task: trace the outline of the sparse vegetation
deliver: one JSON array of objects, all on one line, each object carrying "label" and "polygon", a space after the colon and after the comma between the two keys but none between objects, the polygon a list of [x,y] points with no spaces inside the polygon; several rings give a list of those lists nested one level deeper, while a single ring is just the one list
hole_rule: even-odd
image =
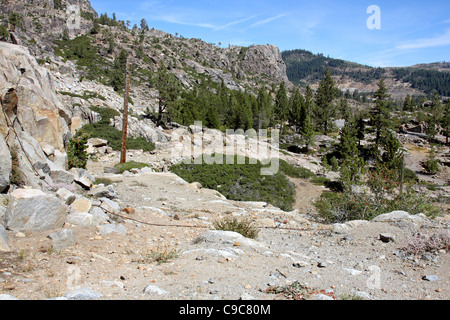
[{"label": "sparse vegetation", "polygon": [[336,300],[334,293],[330,291],[320,290],[316,290],[304,285],[297,281],[293,282],[284,286],[269,286],[265,292],[269,294],[273,294],[283,299],[290,300],[304,300],[308,299],[310,295],[319,294],[326,295]]},{"label": "sparse vegetation", "polygon": [[117,173],[120,174],[126,171],[130,171],[132,169],[141,169],[145,167],[149,167],[149,165],[145,163],[136,162],[134,161],[129,161],[131,162],[124,163],[120,163],[115,165],[114,167]]},{"label": "sparse vegetation", "polygon": [[386,193],[383,186],[383,193],[371,187],[370,192],[350,193],[324,192],[314,203],[316,208],[323,219],[328,222],[345,222],[351,220],[370,220],[381,214],[398,210],[406,211],[412,214],[424,213],[428,216],[433,217],[437,216],[440,210],[431,199],[424,195],[420,194],[409,188],[402,195],[396,192]]},{"label": "sparse vegetation", "polygon": [[420,255],[429,252],[435,252],[442,249],[443,250],[450,251],[450,231],[445,230],[437,232],[421,233],[417,233],[409,239],[407,240],[405,245],[400,249],[407,255]]},{"label": "sparse vegetation", "polygon": [[111,185],[115,182],[114,181],[108,178],[101,177],[97,177],[94,182],[95,186],[96,185],[102,184],[106,186]]},{"label": "sparse vegetation", "polygon": [[167,263],[176,258],[180,255],[180,251],[168,245],[160,245],[154,250],[149,250],[145,252],[141,253],[141,258],[136,262],[143,263],[148,263],[155,262],[158,264]]},{"label": "sparse vegetation", "polygon": [[239,219],[235,217],[226,217],[219,220],[214,220],[213,225],[216,230],[231,231],[239,233],[245,237],[255,239],[259,233],[259,229],[255,226],[253,221],[249,219]]},{"label": "sparse vegetation", "polygon": [[24,178],[22,172],[20,168],[20,162],[17,149],[15,148],[11,148],[10,151],[12,163],[12,167],[10,179],[10,184],[20,186],[24,185]]}]

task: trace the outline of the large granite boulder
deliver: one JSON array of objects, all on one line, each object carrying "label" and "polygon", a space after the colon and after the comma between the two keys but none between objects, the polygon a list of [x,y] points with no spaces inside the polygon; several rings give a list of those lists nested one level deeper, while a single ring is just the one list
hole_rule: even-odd
[{"label": "large granite boulder", "polygon": [[59,199],[52,195],[46,194],[40,190],[34,189],[17,189],[11,193],[11,198],[5,214],[5,223],[7,229],[17,231],[44,231],[62,227],[65,221],[67,213],[67,210],[65,206]]}]

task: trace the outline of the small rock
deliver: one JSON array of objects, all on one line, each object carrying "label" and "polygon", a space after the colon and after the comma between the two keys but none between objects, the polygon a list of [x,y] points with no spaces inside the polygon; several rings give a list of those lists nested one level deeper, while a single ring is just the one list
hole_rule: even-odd
[{"label": "small rock", "polygon": [[118,233],[122,235],[126,235],[126,229],[123,225],[113,224],[106,224],[101,226],[99,231],[101,235],[104,235],[112,233]]},{"label": "small rock", "polygon": [[379,238],[382,242],[387,243],[391,242],[395,242],[395,236],[391,234],[387,233],[383,233],[379,235]]},{"label": "small rock", "polygon": [[154,285],[148,285],[144,288],[143,293],[151,295],[154,294],[161,295],[168,294],[168,292],[163,290],[160,288]]},{"label": "small rock", "polygon": [[98,299],[103,296],[102,295],[102,294],[88,288],[80,288],[67,293],[63,296],[71,300],[89,300]]},{"label": "small rock", "polygon": [[53,249],[58,252],[59,252],[69,246],[72,246],[76,244],[76,239],[74,231],[70,229],[65,229],[58,232],[50,234],[48,237],[53,240]]},{"label": "small rock", "polygon": [[347,234],[349,235],[345,235],[342,239],[344,241],[350,241],[354,240],[354,236],[351,234]]},{"label": "small rock", "polygon": [[308,298],[308,300],[335,300],[332,297],[321,293],[317,293],[319,294],[311,294]]},{"label": "small rock", "polygon": [[362,299],[372,300],[372,297],[368,293],[363,291],[355,290],[354,292],[353,290],[353,295]]},{"label": "small rock", "polygon": [[71,168],[69,172],[73,174],[75,182],[85,189],[89,190],[93,185],[93,181],[95,180],[85,169],[75,168]]},{"label": "small rock", "polygon": [[68,190],[64,188],[60,188],[56,193],[58,198],[59,198],[64,201],[65,204],[70,206],[76,199],[76,197],[73,193]]},{"label": "small rock", "polygon": [[239,300],[255,300],[255,298],[249,294],[245,292],[246,293],[244,293],[240,296]]},{"label": "small rock", "polygon": [[67,222],[73,225],[76,225],[84,227],[92,226],[93,222],[93,218],[92,214],[85,212],[77,212],[75,213],[67,214],[66,221]]},{"label": "small rock", "polygon": [[202,189],[202,185],[198,182],[194,182],[190,184],[189,183],[189,187],[195,188],[198,189]]},{"label": "small rock", "polygon": [[128,214],[133,214],[135,213],[135,209],[134,209],[131,207],[127,207],[123,209],[122,212],[124,212]]},{"label": "small rock", "polygon": [[362,273],[362,271],[350,268],[342,268],[342,270],[348,273],[352,276],[358,275]]},{"label": "small rock", "polygon": [[118,199],[118,196],[113,187],[114,186],[109,185],[105,187],[99,187],[92,190],[93,195],[98,198],[106,198],[111,200]]},{"label": "small rock", "polygon": [[304,261],[295,261],[293,264],[294,267],[299,268],[306,267],[310,264]]},{"label": "small rock", "polygon": [[437,281],[439,280],[438,276],[434,275],[427,275],[423,277],[422,276],[422,280],[432,282]]},{"label": "small rock", "polygon": [[21,300],[11,295],[7,294],[0,294],[0,300]]},{"label": "small rock", "polygon": [[92,146],[97,148],[105,146],[107,146],[108,142],[109,141],[97,138],[92,138],[88,140],[88,144],[92,145]]},{"label": "small rock", "polygon": [[86,198],[82,197],[78,199],[77,199],[71,204],[71,208],[74,213],[88,213],[90,210],[92,205],[92,201]]},{"label": "small rock", "polygon": [[319,262],[317,266],[320,268],[326,268],[327,267],[327,263],[325,262]]}]

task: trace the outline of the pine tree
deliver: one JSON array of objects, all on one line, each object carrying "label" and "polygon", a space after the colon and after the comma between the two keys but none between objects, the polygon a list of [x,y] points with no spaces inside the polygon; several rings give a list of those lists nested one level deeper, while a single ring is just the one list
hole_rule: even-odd
[{"label": "pine tree", "polygon": [[310,116],[306,116],[303,127],[301,133],[302,136],[306,146],[306,150],[309,150],[310,145],[313,143],[314,137],[314,130]]},{"label": "pine tree", "polygon": [[444,109],[439,97],[437,91],[434,91],[432,105],[430,112],[428,114],[426,122],[427,122],[427,128],[426,132],[427,136],[430,141],[434,139],[437,133],[438,133],[437,128],[442,121],[442,119],[444,116]]},{"label": "pine tree", "polygon": [[197,88],[193,87],[191,90],[185,91],[181,94],[182,99],[179,104],[173,105],[172,104],[172,108],[169,108],[168,112],[172,120],[180,123],[186,126],[192,125],[195,121],[199,120],[199,112],[197,108],[198,104],[198,97]]},{"label": "pine tree", "polygon": [[450,99],[448,100],[447,100],[444,106],[443,116],[441,120],[441,125],[443,128],[444,134],[446,138],[446,144],[450,143],[449,142],[450,130]]},{"label": "pine tree", "polygon": [[289,101],[289,122],[291,126],[294,126],[297,132],[300,132],[304,123],[302,125],[302,119],[304,122],[305,112],[305,101],[298,88],[296,88]]},{"label": "pine tree", "polygon": [[332,118],[335,114],[336,108],[333,104],[333,101],[336,96],[335,83],[332,77],[329,69],[327,67],[326,73],[324,77],[321,81],[318,89],[316,93],[316,118],[318,123],[322,126],[323,134],[327,135],[329,132],[329,128]]},{"label": "pine tree", "polygon": [[253,127],[253,121],[252,104],[250,100],[250,95],[246,92],[237,91],[233,93],[235,95],[237,104],[233,105],[234,115],[234,129],[240,129],[247,130]]},{"label": "pine tree", "polygon": [[275,117],[281,122],[282,132],[284,126],[283,124],[288,118],[289,103],[287,95],[286,88],[284,82],[282,82],[276,94],[275,105]]},{"label": "pine tree", "polygon": [[411,97],[409,94],[407,94],[404,100],[403,105],[403,111],[410,111]]},{"label": "pine tree", "polygon": [[352,121],[347,121],[341,130],[340,137],[340,142],[337,148],[343,160],[340,169],[340,180],[347,192],[351,192],[351,186],[359,181],[364,171],[364,159],[359,156],[359,151],[357,142],[358,140],[358,132],[356,123]]},{"label": "pine tree", "polygon": [[347,121],[352,121],[353,115],[351,111],[349,106],[348,101],[346,98],[341,98],[339,101],[339,110],[341,117]]},{"label": "pine tree", "polygon": [[254,115],[253,127],[255,130],[266,129],[268,128],[271,122],[273,110],[271,97],[267,91],[262,86],[258,93],[257,98],[253,106],[253,117]]},{"label": "pine tree", "polygon": [[384,165],[384,166],[390,170],[394,170],[398,172],[401,168],[403,160],[403,150],[401,149],[402,145],[398,139],[394,135],[391,131],[384,131],[383,137],[381,140],[384,153],[382,154],[381,161]]},{"label": "pine tree", "polygon": [[382,130],[388,130],[392,127],[392,122],[390,119],[390,109],[389,111],[390,104],[389,100],[390,96],[387,92],[387,88],[386,87],[383,79],[381,79],[378,84],[378,90],[374,93],[375,103],[375,107],[371,113],[371,120],[372,126],[376,136],[375,141],[375,146],[380,146],[382,135]]},{"label": "pine tree", "polygon": [[361,142],[365,137],[365,132],[366,130],[365,125],[364,116],[361,112],[361,114],[359,114],[356,120],[356,127],[357,133],[358,147],[361,147]]},{"label": "pine tree", "polygon": [[346,121],[346,122],[340,133],[340,142],[337,148],[338,151],[340,152],[341,158],[345,158],[350,157],[356,154],[359,154],[358,146],[357,142],[358,140],[356,127],[352,121]]},{"label": "pine tree", "polygon": [[164,113],[168,111],[168,109],[174,106],[176,101],[179,97],[181,93],[181,87],[175,76],[167,71],[167,68],[161,63],[158,70],[154,76],[152,82],[157,90],[159,91],[158,116],[156,125],[158,126],[162,124],[162,118]]},{"label": "pine tree", "polygon": [[203,90],[200,94],[202,101],[200,105],[204,109],[204,113],[203,118],[205,122],[206,127],[215,129],[219,129],[220,125],[220,121],[219,114],[217,107],[217,97],[208,90]]},{"label": "pine tree", "polygon": [[[125,86],[125,79],[126,63],[128,55],[126,51],[122,49],[119,55],[114,60],[113,67],[110,71],[110,73],[109,84],[113,87],[116,92],[120,92],[124,90]],[[85,50],[82,46],[80,50]],[[82,54],[83,55],[82,51],[80,54]]]}]

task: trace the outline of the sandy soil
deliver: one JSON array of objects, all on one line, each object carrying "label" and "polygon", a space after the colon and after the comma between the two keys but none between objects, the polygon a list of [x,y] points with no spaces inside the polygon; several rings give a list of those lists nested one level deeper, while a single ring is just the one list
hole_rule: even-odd
[{"label": "sandy soil", "polygon": [[[7,294],[20,299],[46,299],[67,296],[76,289],[87,288],[101,294],[97,299],[110,300],[134,300],[155,299],[174,300],[253,299],[268,300],[285,298],[265,292],[271,286],[283,286],[299,282],[316,291],[323,290],[326,296],[341,299],[358,295],[367,299],[385,300],[390,299],[450,299],[450,255],[444,251],[432,253],[425,257],[399,258],[398,251],[415,232],[433,232],[448,230],[448,217],[418,225],[411,222],[395,223],[370,223],[350,228],[342,233],[333,232],[333,226],[320,224],[306,219],[311,200],[321,192],[321,188],[297,179],[296,211],[288,213],[262,203],[245,203],[226,200],[215,191],[203,189],[187,184],[175,175],[168,173],[149,173],[126,176],[104,174],[102,168],[112,166],[117,160],[117,155],[89,163],[90,173],[112,179],[122,207],[132,207],[136,211],[120,223],[126,228],[126,235],[116,233],[100,234],[99,227],[81,227],[67,224],[63,227],[74,230],[77,243],[59,252],[52,251],[52,240],[47,236],[57,230],[35,233],[20,233],[8,231],[11,253],[0,253],[0,294]],[[197,237],[211,231],[213,221],[226,216],[251,218],[260,229],[255,243],[241,238],[229,239],[225,236],[212,240],[198,241]],[[386,243],[380,240],[380,233],[390,233],[396,240]],[[437,276],[436,281],[423,280],[423,276]],[[162,257],[171,258],[162,263],[154,260]],[[317,298],[324,295],[310,295]]]}]

